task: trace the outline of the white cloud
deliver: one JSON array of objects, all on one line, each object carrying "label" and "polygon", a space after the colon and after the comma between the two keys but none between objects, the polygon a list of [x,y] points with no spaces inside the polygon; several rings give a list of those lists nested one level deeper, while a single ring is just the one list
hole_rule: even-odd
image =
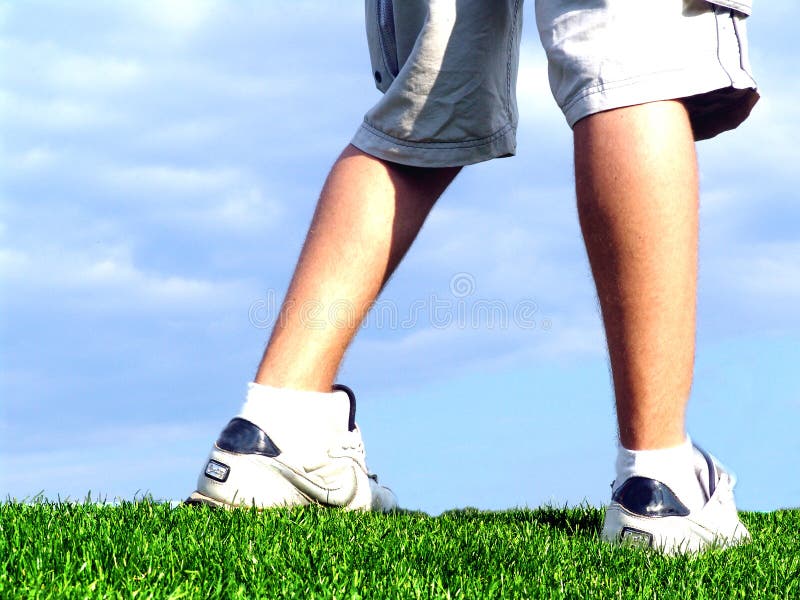
[{"label": "white cloud", "polygon": [[[445,327],[418,325],[415,329],[389,328],[377,335],[371,321],[357,339],[345,362],[343,377],[350,377],[372,384],[384,385],[388,382],[397,382],[397,373],[413,373],[417,382],[432,382],[471,372],[490,372],[504,369],[525,367],[542,360],[554,360],[560,362],[605,356],[606,348],[600,318],[588,310],[583,314],[571,314],[536,312],[522,327],[513,318],[514,302],[507,305],[509,318],[505,325],[488,326],[485,321],[459,323],[457,315],[453,314],[453,323]],[[467,315],[473,314],[470,304],[467,308]]]},{"label": "white cloud", "polygon": [[165,35],[184,37],[189,36],[200,31],[212,21],[223,5],[215,0],[146,0],[135,2],[128,2],[124,8],[138,14],[145,22],[163,31]]},{"label": "white cloud", "polygon": [[274,227],[285,211],[284,205],[266,198],[259,188],[252,187],[247,189],[242,189],[229,194],[218,202],[210,206],[205,211],[192,214],[190,218],[193,222],[214,228],[238,231],[263,232]]},{"label": "white cloud", "polygon": [[3,0],[0,4],[0,26],[5,26],[8,20],[10,14],[12,10],[11,2],[8,0]]},{"label": "white cloud", "polygon": [[733,336],[773,334],[797,336],[800,318],[797,307],[800,303],[800,244],[797,240],[787,241],[740,242],[734,238],[701,255],[699,286],[699,307],[698,322],[701,334],[709,341]]},{"label": "white cloud", "polygon": [[[129,499],[136,493],[158,492],[167,488],[173,493],[188,493],[201,466],[204,453],[220,423],[192,422],[183,421],[147,424],[132,426],[112,426],[101,429],[89,429],[82,431],[59,432],[55,435],[38,437],[33,431],[31,439],[39,443],[36,450],[5,449],[0,456],[5,467],[0,478],[0,497],[9,494],[18,499],[29,498],[42,491],[51,499],[68,496],[78,500],[85,498],[87,493],[123,497]],[[185,490],[175,489],[185,486]]]},{"label": "white cloud", "polygon": [[548,130],[556,128],[562,130],[566,127],[564,118],[552,95],[549,85],[547,59],[539,44],[538,39],[533,39],[534,36],[528,36],[521,48],[517,88],[517,97],[522,123],[535,122],[538,129],[544,124]]},{"label": "white cloud", "polygon": [[0,152],[3,159],[3,164],[10,170],[36,173],[53,165],[57,159],[57,153],[47,146],[35,146],[14,154],[8,154]]},{"label": "white cloud", "polygon": [[[457,269],[474,268],[485,263],[500,264],[513,258],[512,264],[519,268],[523,268],[522,262],[535,261],[544,253],[547,240],[527,227],[530,219],[518,220],[512,208],[506,204],[501,212],[493,207],[482,208],[470,207],[437,206],[431,214],[426,225],[425,240],[415,252],[414,262],[432,263]],[[482,240],[479,245],[475,240]]]},{"label": "white cloud", "polygon": [[180,121],[163,123],[156,127],[152,127],[140,133],[140,145],[153,150],[168,148],[173,149],[177,152],[214,144],[215,140],[221,138],[232,126],[229,119],[219,116],[205,116],[197,118],[186,118]]},{"label": "white cloud", "polygon": [[0,275],[5,279],[9,279],[19,277],[27,273],[29,268],[30,262],[29,257],[23,252],[9,248],[0,248]]},{"label": "white cloud", "polygon": [[65,55],[60,51],[58,54],[50,58],[47,66],[50,85],[63,92],[70,91],[87,91],[94,95],[108,89],[118,90],[132,87],[141,84],[145,70],[138,60],[109,57],[102,57],[74,54]]},{"label": "white cloud", "polygon": [[218,192],[238,183],[242,180],[243,174],[235,168],[208,168],[182,167],[166,164],[112,164],[103,166],[99,171],[101,177],[113,188],[123,189],[131,192],[151,194],[155,192],[159,194],[212,192]]},{"label": "white cloud", "polygon": [[135,264],[130,249],[123,246],[101,250],[81,252],[55,246],[39,248],[35,253],[6,249],[0,250],[0,271],[11,300],[31,308],[39,304],[51,304],[56,297],[60,306],[82,307],[82,311],[117,312],[157,312],[163,315],[176,312],[187,315],[211,311],[240,302],[242,298],[253,297],[255,293],[242,282],[196,278],[142,269]]},{"label": "white cloud", "polygon": [[92,100],[72,99],[60,97],[48,98],[30,97],[0,90],[0,109],[5,127],[13,126],[17,130],[23,130],[26,135],[36,131],[46,130],[55,132],[76,131],[86,132],[108,127],[123,120],[119,112],[103,103],[99,103]]},{"label": "white cloud", "polygon": [[800,240],[786,242],[769,242],[745,247],[740,250],[740,254],[733,256],[729,255],[721,259],[722,265],[721,269],[731,277],[730,285],[734,290],[747,294],[755,302],[778,301],[797,307],[800,303]]},{"label": "white cloud", "polygon": [[255,177],[243,170],[229,167],[215,168],[178,167],[171,165],[115,165],[111,166],[98,166],[99,177],[110,193],[123,196],[141,211],[145,206],[150,218],[164,224],[168,223],[180,228],[200,228],[221,233],[256,232],[274,228],[286,212],[284,205],[266,195]]},{"label": "white cloud", "polygon": [[594,296],[572,199],[572,188],[549,188],[532,181],[518,170],[510,174],[510,180],[489,172],[473,177],[451,193],[464,193],[474,201],[464,204],[461,198],[434,208],[419,242],[409,257],[408,266],[428,273],[435,267],[438,279],[449,278],[453,273],[462,271],[472,274],[476,283],[476,297],[533,298],[540,304],[562,312],[583,311]]}]

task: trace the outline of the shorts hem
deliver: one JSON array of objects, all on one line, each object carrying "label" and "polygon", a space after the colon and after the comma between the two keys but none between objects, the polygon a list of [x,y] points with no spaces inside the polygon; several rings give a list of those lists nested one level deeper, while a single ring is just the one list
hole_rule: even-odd
[{"label": "shorts hem", "polygon": [[419,142],[400,139],[375,128],[365,121],[360,126],[350,143],[366,153],[381,159],[409,166],[438,168],[464,166],[502,157],[513,156],[516,152],[516,135],[515,128],[509,124],[497,132],[485,138],[455,142]]},{"label": "shorts hem", "polygon": [[[666,100],[682,100],[727,89],[751,90],[755,93],[757,86],[755,81],[743,70],[734,78],[722,70],[715,78],[710,78],[707,73],[687,72],[685,69],[648,74],[621,81],[607,83],[593,86],[566,104],[563,111],[569,126],[573,127],[581,119],[596,113],[614,109]],[[739,123],[733,125],[727,123],[716,130],[696,139],[705,139],[727,130],[735,128]]]}]

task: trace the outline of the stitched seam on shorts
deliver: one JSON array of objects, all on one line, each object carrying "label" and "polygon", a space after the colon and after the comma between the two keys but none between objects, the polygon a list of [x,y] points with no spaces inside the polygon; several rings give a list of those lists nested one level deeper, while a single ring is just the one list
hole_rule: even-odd
[{"label": "stitched seam on shorts", "polygon": [[376,20],[376,26],[379,43],[381,58],[382,62],[391,81],[395,80],[395,76],[386,61],[387,54],[384,43],[383,32],[381,26],[381,12],[383,9],[380,0],[374,0],[376,4],[376,10],[375,14]]},{"label": "stitched seam on shorts", "polygon": [[656,77],[668,73],[676,73],[684,71],[686,69],[669,69],[665,70],[613,81],[609,82],[600,83],[584,89],[570,101],[564,105],[563,111],[566,112],[571,109],[573,105],[592,95],[606,91],[634,85],[640,81],[652,77]]},{"label": "stitched seam on shorts", "polygon": [[739,23],[733,14],[731,16],[732,24],[737,43],[739,60],[739,69],[749,74],[749,70],[745,68],[744,60],[745,58],[740,34]]},{"label": "stitched seam on shorts", "polygon": [[505,102],[505,108],[509,121],[511,118],[511,105],[512,85],[511,81],[512,77],[512,64],[515,39],[518,24],[519,14],[519,6],[520,0],[515,0],[513,20],[507,48],[506,89],[507,94]]},{"label": "stitched seam on shorts", "polygon": [[[588,93],[582,93],[563,107],[562,111],[568,116],[576,105],[580,105],[580,102],[594,95],[634,86],[643,81],[654,78],[659,79],[666,73],[690,75],[695,72],[689,69],[672,69],[672,70],[650,73],[621,81],[623,85],[614,85],[615,81],[607,85],[601,85],[593,86]],[[672,98],[687,97],[695,94],[713,90],[709,89],[689,93],[684,96],[668,96]],[[723,68],[717,73],[730,81],[728,74]],[[735,86],[735,84],[727,84],[721,82],[717,89]],[[747,70],[742,73],[748,74]],[[627,104],[619,106],[627,106]]]},{"label": "stitched seam on shorts", "polygon": [[463,142],[416,142],[399,139],[376,128],[364,120],[361,126],[370,133],[397,145],[415,148],[437,148],[441,149],[470,148],[478,147],[491,144],[498,139],[506,136],[514,128],[509,124],[505,125],[502,129],[487,137]]},{"label": "stitched seam on shorts", "polygon": [[[727,13],[728,18],[731,18],[732,10],[717,6],[715,6],[714,14],[715,30],[717,41],[717,60],[721,69],[729,79],[731,85],[733,85],[734,80],[723,61],[722,54],[722,40],[720,32],[720,13],[724,12]],[[741,47],[740,49],[740,62],[741,60]]]}]

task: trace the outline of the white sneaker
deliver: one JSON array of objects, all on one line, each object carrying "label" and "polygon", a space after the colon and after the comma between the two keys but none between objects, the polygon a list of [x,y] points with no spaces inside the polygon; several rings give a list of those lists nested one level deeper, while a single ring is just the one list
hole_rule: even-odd
[{"label": "white sneaker", "polygon": [[263,508],[317,504],[354,510],[391,511],[397,507],[396,497],[390,489],[379,484],[377,476],[368,472],[361,434],[355,422],[355,397],[351,389],[337,384],[334,389],[346,392],[350,401],[348,429],[331,441],[309,439],[299,450],[283,451],[276,446],[265,431],[249,421],[238,417],[231,420],[218,438],[198,479],[197,489],[187,500],[187,504],[208,504],[221,507],[252,506]]},{"label": "white sneaker", "polygon": [[634,476],[628,479],[613,491],[611,503],[606,510],[602,533],[602,538],[609,542],[651,547],[667,554],[697,552],[710,546],[727,547],[743,543],[750,539],[749,532],[739,519],[733,495],[735,477],[729,473],[709,454],[695,446],[698,480],[708,501],[700,510],[690,511],[667,485],[651,478]]}]

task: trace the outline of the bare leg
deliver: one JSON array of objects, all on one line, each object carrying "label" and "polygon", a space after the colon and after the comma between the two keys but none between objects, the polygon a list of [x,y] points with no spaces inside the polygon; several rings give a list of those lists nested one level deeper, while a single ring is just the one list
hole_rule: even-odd
[{"label": "bare leg", "polygon": [[576,181],[579,218],[601,305],[613,375],[621,445],[631,450],[666,448],[685,441],[685,409],[691,389],[694,355],[698,229],[698,184],[695,149],[687,114],[680,102],[658,102],[600,113],[579,121],[574,128]]},{"label": "bare leg", "polygon": [[371,305],[415,238],[433,205],[458,172],[459,168],[431,169],[408,167],[381,161],[349,145],[334,165],[324,187],[282,309],[254,381],[272,386],[316,391],[329,391],[346,350]]}]

